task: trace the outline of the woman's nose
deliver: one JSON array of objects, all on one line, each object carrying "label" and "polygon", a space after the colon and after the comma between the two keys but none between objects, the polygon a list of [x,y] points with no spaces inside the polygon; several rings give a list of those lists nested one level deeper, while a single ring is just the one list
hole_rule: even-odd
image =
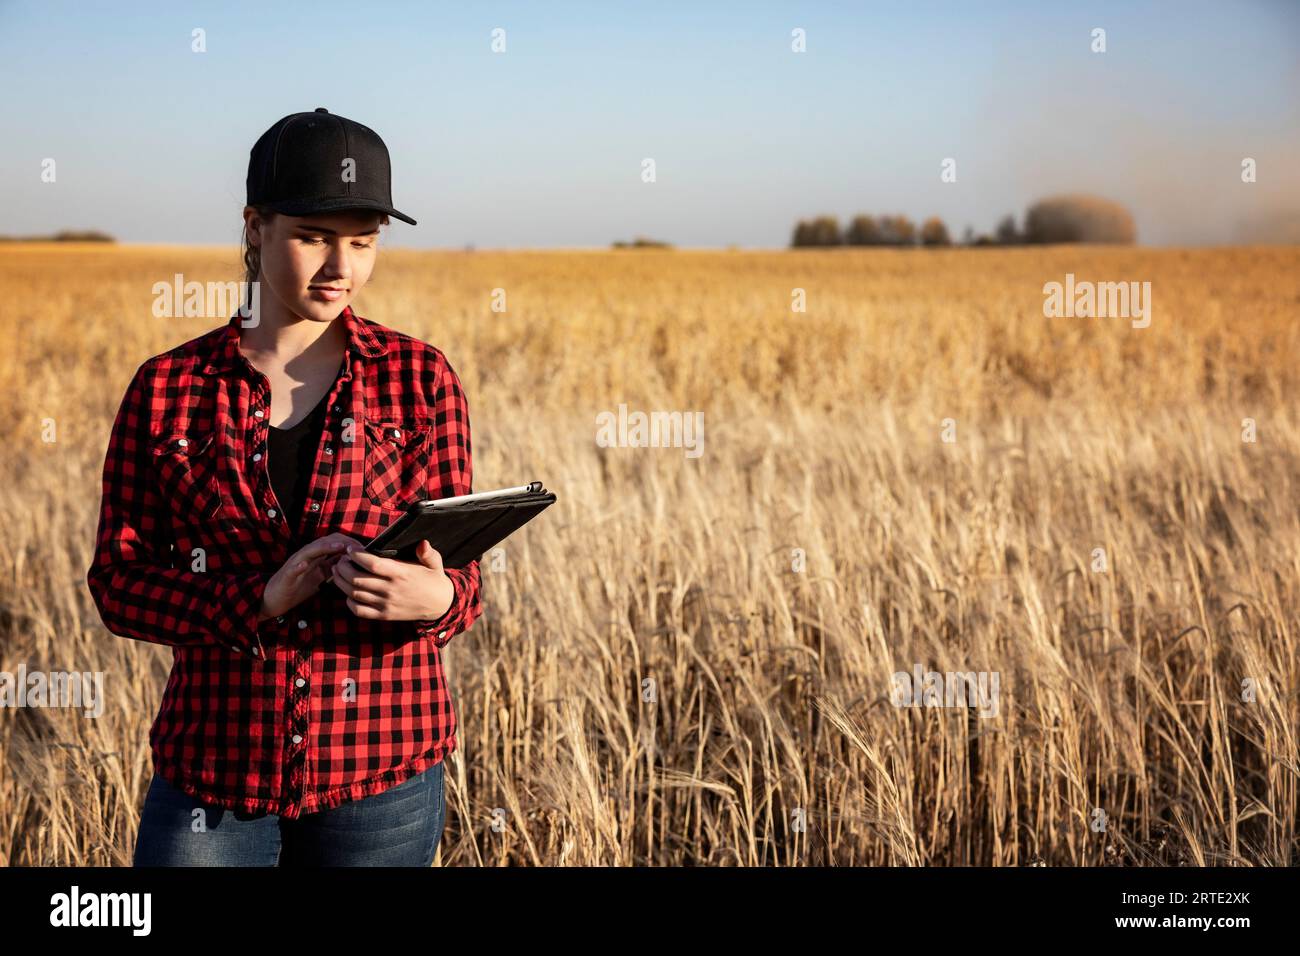
[{"label": "woman's nose", "polygon": [[325,269],[334,278],[348,278],[350,274],[350,264],[349,253],[344,243],[332,244],[330,253],[325,263]]}]

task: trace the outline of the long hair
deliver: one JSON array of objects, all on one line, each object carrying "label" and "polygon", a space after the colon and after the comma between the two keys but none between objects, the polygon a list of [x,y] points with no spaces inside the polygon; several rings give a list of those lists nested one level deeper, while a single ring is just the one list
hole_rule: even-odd
[{"label": "long hair", "polygon": [[[244,269],[244,279],[246,291],[245,298],[245,311],[251,310],[252,304],[252,291],[255,283],[259,278],[261,267],[261,248],[252,245],[249,241],[247,225],[246,221],[241,231],[241,246]],[[269,222],[276,214],[273,210],[263,206],[253,206],[260,218],[265,222]]]}]

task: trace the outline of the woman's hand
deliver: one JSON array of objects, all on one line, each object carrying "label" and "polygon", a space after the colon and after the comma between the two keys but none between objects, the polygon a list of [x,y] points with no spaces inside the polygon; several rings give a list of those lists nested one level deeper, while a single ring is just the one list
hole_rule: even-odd
[{"label": "woman's hand", "polygon": [[313,595],[330,575],[335,564],[350,545],[362,546],[356,539],[341,533],[334,533],[312,541],[294,553],[270,579],[264,591],[259,620],[280,616]]},{"label": "woman's hand", "polygon": [[401,621],[439,618],[449,609],[454,598],[454,586],[444,570],[440,553],[425,540],[417,546],[418,564],[370,554],[358,541],[333,567],[333,580],[346,595],[348,606],[357,617],[382,620]]}]

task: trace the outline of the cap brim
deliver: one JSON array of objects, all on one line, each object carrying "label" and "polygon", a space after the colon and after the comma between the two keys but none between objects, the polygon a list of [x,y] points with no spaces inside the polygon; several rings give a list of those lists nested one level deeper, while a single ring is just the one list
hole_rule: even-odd
[{"label": "cap brim", "polygon": [[331,213],[350,210],[364,210],[387,214],[415,226],[417,221],[390,206],[374,200],[356,199],[340,197],[315,200],[295,200],[260,204],[283,214],[293,216],[304,216],[321,213]]}]

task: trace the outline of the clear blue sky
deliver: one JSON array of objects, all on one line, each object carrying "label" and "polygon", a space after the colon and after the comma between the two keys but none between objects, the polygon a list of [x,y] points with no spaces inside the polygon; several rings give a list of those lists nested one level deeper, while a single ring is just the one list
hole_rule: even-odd
[{"label": "clear blue sky", "polygon": [[[800,216],[892,212],[945,218],[955,236],[968,224],[983,232],[1046,193],[1084,190],[1119,200],[1135,211],[1141,241],[1154,244],[1234,242],[1300,227],[1300,2],[1005,2],[725,3],[85,3],[0,1],[0,69],[3,73],[0,234],[46,233],[63,228],[99,228],[132,242],[231,243],[238,241],[248,149],[281,115],[322,106],[376,128],[393,153],[395,205],[420,221],[416,228],[395,221],[387,244],[417,247],[599,247],[640,234],[688,246],[783,247]],[[1258,183],[1240,183],[1240,162],[1246,155],[1258,160]],[[957,159],[957,183],[940,183],[940,162]],[[1092,28],[1107,30],[1107,53],[1090,51]],[[658,182],[641,183],[640,162],[655,158]],[[791,53],[791,30],[807,31],[807,53]],[[507,53],[491,53],[491,30],[506,30]],[[207,53],[190,52],[193,28],[206,30]],[[41,183],[41,162],[57,161],[57,183]]]}]

